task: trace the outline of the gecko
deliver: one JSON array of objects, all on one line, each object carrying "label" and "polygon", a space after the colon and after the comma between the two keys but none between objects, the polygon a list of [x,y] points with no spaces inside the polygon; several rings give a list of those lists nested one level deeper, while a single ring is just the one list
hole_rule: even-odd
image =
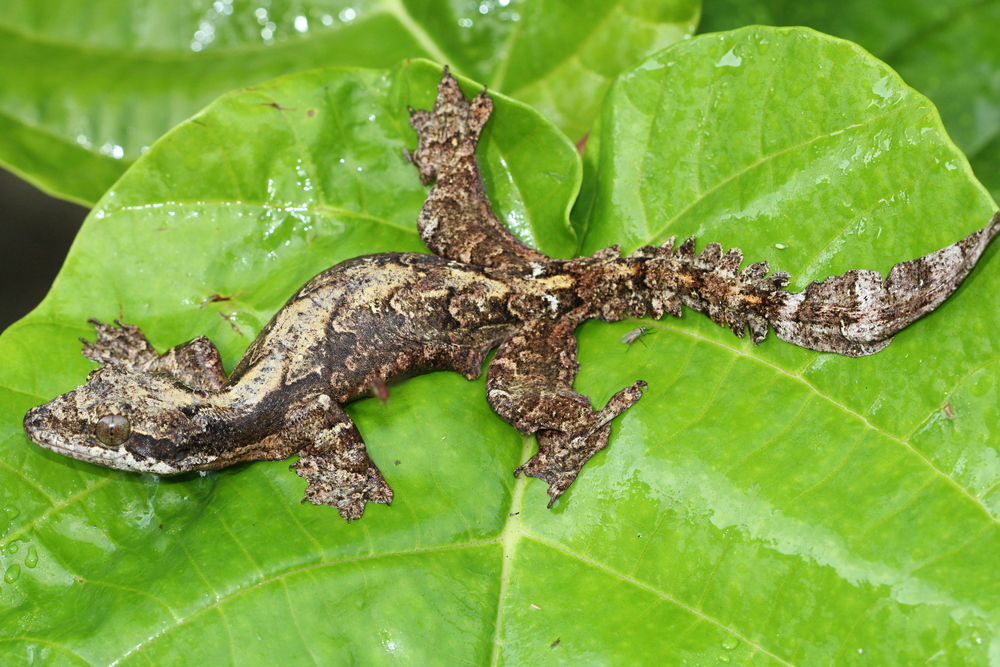
[{"label": "gecko", "polygon": [[408,109],[418,137],[416,151],[404,153],[429,191],[416,223],[430,254],[390,252],[353,258],[321,272],[296,291],[262,330],[228,376],[214,343],[202,336],[158,354],[137,326],[93,320],[97,340],[84,342],[83,356],[99,364],[83,385],[27,412],[23,424],[29,438],[43,447],[77,459],[122,470],[163,475],[212,470],[247,461],[298,459],[289,467],[308,482],[303,502],[332,506],[348,521],[361,518],[367,503],[390,503],[394,495],[343,406],[398,378],[438,370],[456,371],[471,380],[480,376],[489,352],[497,350],[486,371],[486,397],[494,412],[523,435],[536,435],[538,452],[514,471],[548,483],[549,507],[566,491],[592,456],[607,446],[613,420],[639,401],[647,382],[639,380],[617,392],[599,409],[572,387],[579,368],[574,330],[584,321],[680,315],[685,305],[758,345],[772,328],[779,339],[809,349],[855,357],[878,353],[901,329],[940,305],[963,281],[1000,228],[1000,212],[984,228],[939,251],[895,265],[884,279],[877,271],[856,270],[812,284],[796,294],[785,290],[790,276],[760,261],[744,267],[742,251],[711,242],[696,254],[695,238],[642,247],[623,257],[618,246],[574,259],[553,259],[519,241],[493,212],[475,156],[479,135],[494,108],[485,88],[469,101],[446,67],[431,111]]}]

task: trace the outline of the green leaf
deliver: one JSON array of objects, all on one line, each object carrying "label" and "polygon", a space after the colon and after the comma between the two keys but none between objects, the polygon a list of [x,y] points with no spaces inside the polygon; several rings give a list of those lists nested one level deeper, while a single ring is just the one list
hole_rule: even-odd
[{"label": "green leaf", "polygon": [[[299,504],[305,487],[284,462],[164,481],[97,468],[43,452],[25,439],[19,423],[25,409],[79,383],[92,365],[80,356],[77,337],[91,335],[86,318],[121,318],[141,325],[158,348],[205,333],[218,343],[229,369],[293,288],[333,263],[369,252],[423,250],[414,222],[427,192],[402,150],[416,145],[405,107],[431,108],[441,66],[418,60],[392,71],[317,69],[227,95],[159,140],[102,200],[87,219],[63,270],[43,305],[0,337],[0,493],[2,564],[12,581],[0,585],[0,664],[40,655],[43,662],[163,661],[212,632],[228,638],[189,654],[208,663],[276,654],[294,662],[349,650],[358,662],[372,664],[394,645],[415,665],[446,661],[450,655],[483,663],[491,655],[502,549],[496,541],[510,510],[514,469],[525,441],[492,413],[483,398],[483,381],[469,383],[455,373],[420,377],[393,388],[388,404],[361,401],[350,408],[400,498],[391,508],[370,508],[362,522],[347,524],[334,512]],[[554,255],[572,256],[578,244],[566,217],[580,178],[579,154],[567,138],[526,105],[497,97],[495,116],[483,134],[480,153],[492,198],[521,237]],[[64,594],[79,602],[53,605]]]},{"label": "green leaf", "polygon": [[[579,331],[581,372],[577,385],[599,404],[637,378],[650,382],[646,396],[615,424],[610,447],[596,456],[554,510],[546,510],[545,483],[509,475],[534,447],[489,411],[479,382],[440,372],[395,385],[388,402],[358,401],[349,409],[397,496],[392,507],[370,506],[362,520],[347,525],[331,509],[298,504],[306,484],[277,461],[170,480],[110,471],[55,455],[29,443],[19,427],[24,410],[82,382],[89,367],[74,337],[88,334],[84,318],[119,316],[142,326],[160,350],[203,332],[218,342],[230,369],[255,332],[305,278],[335,261],[366,252],[419,249],[413,221],[425,191],[399,153],[416,139],[405,125],[405,104],[429,105],[437,68],[417,62],[390,72],[315,70],[227,96],[153,145],[91,214],[53,291],[39,309],[0,337],[0,508],[4,514],[0,590],[0,663],[60,663],[581,664],[925,664],[985,665],[998,638],[995,572],[1000,510],[996,441],[998,261],[992,249],[955,296],[873,358],[847,359],[802,350],[770,338],[757,349],[696,314],[648,325],[654,331],[629,349],[617,340],[637,322],[588,323]],[[797,285],[854,267],[879,269],[945,245],[984,224],[995,208],[943,131],[932,105],[854,45],[804,30],[759,29],[693,39],[659,53],[619,79],[603,107],[587,215],[578,211],[587,251],[616,240],[628,247],[692,232],[793,272]],[[530,110],[500,96],[482,148],[488,190],[502,219],[519,218],[543,251],[559,254],[575,243],[565,217],[579,181],[579,159],[569,141]]]},{"label": "green leaf", "polygon": [[[651,383],[646,396],[623,418],[598,480],[573,490],[566,512],[604,520],[590,531],[557,515],[532,515],[529,531],[621,578],[598,585],[605,589],[650,592],[635,609],[690,608],[698,617],[662,643],[722,628],[742,636],[743,658],[781,664],[925,664],[944,656],[946,664],[987,664],[988,646],[997,639],[994,555],[1000,547],[1000,468],[997,464],[998,397],[994,385],[1000,341],[993,320],[1000,307],[1000,265],[994,248],[965,285],[942,308],[902,332],[884,352],[860,360],[812,352],[770,338],[757,348],[697,314],[649,325],[654,332],[626,353],[616,340],[637,323],[587,324],[580,333],[581,373],[576,386],[599,402],[637,377]],[[604,103],[585,253],[618,240],[626,250],[675,235],[742,248],[748,261],[765,261],[792,274],[792,290],[856,267],[880,270],[943,247],[986,224],[995,207],[945,133],[933,105],[855,45],[802,29],[749,29],[697,38],[666,50],[617,80]],[[627,615],[608,625],[628,626]]]},{"label": "green leaf", "polygon": [[0,163],[52,194],[91,206],[141,153],[166,131],[224,92],[287,73],[323,66],[389,67],[404,58],[431,57],[540,109],[574,137],[587,131],[610,79],[645,56],[693,32],[700,4],[697,0],[591,0],[568,3],[563,0],[365,0],[276,0],[266,3],[232,0],[187,4],[164,0],[109,0],[98,3],[39,3],[33,0],[11,0],[0,18],[0,43],[4,43],[4,67],[0,67]]},{"label": "green leaf", "polygon": [[1000,200],[1000,42],[997,38],[997,27],[1000,23],[1000,3],[971,0],[912,0],[904,3],[891,0],[851,0],[835,3],[813,2],[786,2],[779,0],[707,0],[700,32],[725,30],[753,23],[776,25],[806,25],[856,42],[893,67],[906,82],[929,97],[939,109],[948,132],[969,159],[978,178],[987,186],[995,200]]}]

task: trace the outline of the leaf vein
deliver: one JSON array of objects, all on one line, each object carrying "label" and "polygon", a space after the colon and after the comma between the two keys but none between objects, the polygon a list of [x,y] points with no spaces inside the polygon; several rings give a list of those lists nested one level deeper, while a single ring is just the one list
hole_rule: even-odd
[{"label": "leaf vein", "polygon": [[797,381],[809,389],[815,394],[860,420],[866,427],[900,444],[914,454],[936,474],[942,477],[969,499],[981,508],[989,520],[1000,526],[1000,518],[996,517],[986,506],[979,497],[973,495],[953,478],[937,467],[928,458],[905,439],[888,432],[876,426],[860,413],[824,394],[802,376],[775,365],[759,357],[702,336],[694,332],[673,326],[660,324],[662,328],[690,337],[705,341],[738,355],[745,356]]},{"label": "leaf vein", "polygon": [[788,667],[794,667],[791,663],[770,652],[758,643],[753,641],[733,628],[729,627],[695,607],[690,606],[651,586],[617,571],[599,562],[592,560],[573,551],[564,546],[549,540],[522,528],[524,534],[558,551],[627,582],[635,586],[660,597],[664,600],[684,609],[740,639],[756,649]]},{"label": "leaf vein", "polygon": [[775,152],[756,161],[722,179],[706,191],[701,193],[672,217],[664,223],[659,232],[652,235],[654,242],[679,219],[703,201],[707,195],[719,190],[733,181],[763,164],[771,162],[778,157],[805,147],[832,136],[835,132],[844,133],[866,127],[886,118],[896,113],[900,113],[909,107],[904,106],[896,107],[885,113],[873,117],[861,123],[855,124],[817,136]]}]

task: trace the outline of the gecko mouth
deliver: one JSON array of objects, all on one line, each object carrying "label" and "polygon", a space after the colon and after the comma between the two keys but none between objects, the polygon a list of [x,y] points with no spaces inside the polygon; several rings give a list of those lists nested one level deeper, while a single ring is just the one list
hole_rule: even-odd
[{"label": "gecko mouth", "polygon": [[84,461],[107,465],[106,460],[107,455],[115,451],[97,447],[89,444],[80,436],[69,438],[60,435],[54,427],[55,423],[63,421],[57,418],[50,409],[50,404],[45,404],[31,409],[26,414],[23,422],[23,426],[27,435],[33,442],[46,449]]},{"label": "gecko mouth", "polygon": [[91,444],[84,435],[75,435],[69,438],[60,435],[54,427],[55,423],[66,423],[65,405],[58,416],[53,414],[49,403],[31,409],[26,414],[23,423],[24,430],[30,439],[39,446],[69,457],[89,463],[126,471],[164,475],[172,475],[183,471],[176,466],[149,458],[141,459],[130,452],[123,446],[108,447]]},{"label": "gecko mouth", "polygon": [[23,421],[23,426],[28,437],[35,443],[43,447],[62,453],[68,453],[72,450],[65,443],[56,441],[49,426],[50,422],[49,414],[45,404],[31,409],[27,413]]}]

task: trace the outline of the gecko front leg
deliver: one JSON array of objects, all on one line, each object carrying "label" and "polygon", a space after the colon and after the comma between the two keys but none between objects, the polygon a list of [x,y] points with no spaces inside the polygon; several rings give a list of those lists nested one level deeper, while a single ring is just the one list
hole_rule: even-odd
[{"label": "gecko front leg", "polygon": [[299,447],[300,459],[289,468],[308,481],[308,486],[302,502],[307,500],[316,505],[328,505],[336,508],[342,517],[348,521],[361,518],[367,502],[392,503],[393,492],[368,454],[363,439],[349,416],[326,393],[308,398],[291,409],[286,418],[286,430],[274,438]]},{"label": "gecko front leg", "polygon": [[574,391],[573,382],[579,369],[573,321],[534,320],[528,323],[501,345],[489,368],[487,378],[487,398],[494,411],[524,435],[537,433],[538,452],[527,462],[516,469],[515,476],[521,473],[544,480],[549,484],[550,508],[575,480],[583,466],[594,454],[607,446],[611,420],[624,412],[639,399],[646,382],[639,381],[615,394],[601,411],[592,409],[589,398]]},{"label": "gecko front leg", "polygon": [[88,321],[95,327],[97,338],[93,343],[81,338],[84,345],[82,353],[86,358],[104,366],[115,366],[129,371],[167,373],[191,388],[218,391],[227,379],[218,350],[208,338],[201,336],[174,347],[159,356],[138,327],[115,320],[114,325],[105,324],[93,318]]}]

